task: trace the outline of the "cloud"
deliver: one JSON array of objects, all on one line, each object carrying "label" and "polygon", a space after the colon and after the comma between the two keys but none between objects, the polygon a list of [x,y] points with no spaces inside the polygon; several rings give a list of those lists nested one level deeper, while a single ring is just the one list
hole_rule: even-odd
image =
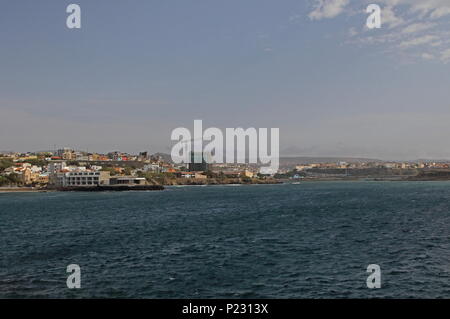
[{"label": "cloud", "polygon": [[445,16],[450,14],[450,1],[446,0],[425,0],[427,1],[421,0],[384,0],[389,3],[394,3],[397,5],[406,5],[410,6],[410,11],[419,13],[423,17],[429,17],[433,19],[437,19]]},{"label": "cloud", "polygon": [[440,8],[435,10],[434,10],[431,15],[431,18],[439,18],[450,14],[450,8]]},{"label": "cloud", "polygon": [[389,28],[394,28],[398,26],[402,25],[405,23],[404,19],[398,16],[395,11],[395,8],[391,6],[387,6],[382,9],[382,23],[389,26]]},{"label": "cloud", "polygon": [[429,53],[424,53],[420,56],[424,59],[427,60],[432,60],[436,57],[435,56]]},{"label": "cloud", "polygon": [[446,62],[450,62],[450,48],[448,49],[447,49],[441,53],[441,57],[442,61]]},{"label": "cloud", "polygon": [[296,23],[303,18],[303,16],[299,14],[296,13],[292,14],[289,18],[289,22],[292,23]]},{"label": "cloud", "polygon": [[427,30],[432,28],[436,26],[436,24],[434,23],[413,23],[409,25],[402,30],[402,33],[407,34],[419,32]]},{"label": "cloud", "polygon": [[422,45],[427,44],[435,40],[436,40],[440,39],[436,36],[429,35],[425,35],[425,36],[418,37],[408,40],[401,42],[399,46],[401,48],[410,48],[410,47]]},{"label": "cloud", "polygon": [[349,33],[348,33],[350,37],[353,37],[358,35],[360,33],[355,29],[357,28],[352,27],[351,29],[350,27]]},{"label": "cloud", "polygon": [[378,3],[382,9],[381,14],[382,29],[369,30],[363,21],[358,17],[359,26],[352,26],[347,33],[347,43],[351,44],[377,46],[380,52],[396,55],[398,59],[404,59],[409,62],[437,59],[445,63],[450,62],[449,52],[450,48],[450,0],[380,0],[376,1],[370,0],[315,0],[315,8],[309,15],[310,20],[330,19],[345,13],[350,19],[356,15],[367,15],[365,8],[372,3]]},{"label": "cloud", "polygon": [[316,5],[314,10],[308,15],[311,20],[320,20],[326,18],[333,18],[341,14],[347,6],[351,0],[316,0]]}]

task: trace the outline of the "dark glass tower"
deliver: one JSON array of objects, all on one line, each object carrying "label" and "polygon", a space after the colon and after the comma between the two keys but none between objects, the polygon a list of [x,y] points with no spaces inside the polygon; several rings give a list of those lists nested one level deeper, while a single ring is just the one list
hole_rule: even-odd
[{"label": "dark glass tower", "polygon": [[208,164],[205,159],[204,153],[201,153],[191,152],[191,156],[189,165],[188,166],[189,171],[194,172],[203,171],[207,171],[208,169]]}]

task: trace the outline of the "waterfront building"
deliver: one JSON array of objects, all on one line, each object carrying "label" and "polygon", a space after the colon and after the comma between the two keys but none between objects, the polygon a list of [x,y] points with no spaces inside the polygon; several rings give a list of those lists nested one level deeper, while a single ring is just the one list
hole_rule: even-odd
[{"label": "waterfront building", "polygon": [[109,185],[110,177],[110,172],[106,171],[95,172],[91,171],[73,171],[69,172],[59,172],[50,174],[49,182],[52,186],[59,187],[80,187],[84,186],[88,187],[90,186]]},{"label": "waterfront building", "polygon": [[109,180],[109,185],[147,185],[147,182],[145,178],[130,176],[120,176],[116,177],[110,177]]},{"label": "waterfront building", "polygon": [[35,182],[41,185],[45,185],[49,183],[49,175],[47,174],[39,174],[37,177],[36,181]]}]

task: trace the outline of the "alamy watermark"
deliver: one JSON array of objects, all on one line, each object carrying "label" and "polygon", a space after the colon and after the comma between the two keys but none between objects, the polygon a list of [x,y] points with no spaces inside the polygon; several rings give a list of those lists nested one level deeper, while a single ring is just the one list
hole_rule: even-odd
[{"label": "alamy watermark", "polygon": [[[367,272],[369,275],[366,280],[367,288],[372,289],[381,289],[381,267],[376,264],[371,264],[367,266]],[[68,264],[66,271],[71,274],[67,277],[66,284],[69,289],[81,289],[81,267],[76,264]]]},{"label": "alamy watermark", "polygon": [[205,162],[209,164],[231,164],[240,163],[267,165],[260,168],[261,174],[274,174],[278,171],[279,165],[279,128],[270,128],[270,145],[268,139],[269,128],[249,128],[244,130],[243,128],[226,128],[225,135],[220,128],[209,128],[203,131],[203,124],[202,120],[194,120],[194,135],[189,129],[180,127],[173,130],[171,136],[171,141],[179,141],[172,147],[171,156],[174,163],[181,164],[200,163]]},{"label": "alamy watermark", "polygon": [[77,4],[69,4],[66,9],[66,13],[67,13],[71,14],[67,17],[66,21],[66,24],[67,28],[72,29],[80,29],[81,27],[81,7]]},{"label": "alamy watermark", "polygon": [[[76,4],[69,4],[66,9],[66,11],[69,15],[66,20],[66,24],[67,28],[72,29],[81,29],[81,9],[80,5]],[[377,29],[381,28],[381,7],[377,4],[370,4],[366,9],[366,13],[370,14],[366,21],[367,28],[372,29]]]},{"label": "alamy watermark", "polygon": [[69,289],[80,289],[81,287],[81,268],[79,265],[75,264],[71,264],[67,266],[66,272],[71,274],[67,277],[66,284]]},{"label": "alamy watermark", "polygon": [[366,281],[366,284],[369,289],[377,289],[381,288],[381,269],[379,265],[375,264],[369,264],[367,268],[367,272],[370,273]]},{"label": "alamy watermark", "polygon": [[381,20],[381,8],[379,5],[375,4],[371,4],[367,7],[366,12],[371,14],[369,16],[367,19],[366,24],[367,28],[372,29],[377,29],[381,28],[382,23]]}]

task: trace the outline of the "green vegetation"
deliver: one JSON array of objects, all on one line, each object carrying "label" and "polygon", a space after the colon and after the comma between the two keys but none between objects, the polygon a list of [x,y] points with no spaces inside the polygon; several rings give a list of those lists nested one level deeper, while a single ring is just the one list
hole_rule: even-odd
[{"label": "green vegetation", "polygon": [[[214,171],[209,170],[205,172],[204,171],[204,175],[205,175],[209,178],[218,178],[219,176],[219,174],[212,172]],[[222,174],[223,176],[223,172],[221,172]]]},{"label": "green vegetation", "polygon": [[8,177],[2,176],[0,176],[0,186],[4,186],[10,184],[10,181],[6,178]]},{"label": "green vegetation", "polygon": [[46,161],[43,159],[28,159],[23,161],[17,162],[20,163],[29,163],[29,164],[42,167],[47,165],[47,161]]},{"label": "green vegetation", "polygon": [[245,183],[251,183],[252,181],[253,180],[249,177],[245,176],[241,178],[241,181]]},{"label": "green vegetation", "polygon": [[23,184],[22,183],[18,175],[14,173],[11,174],[6,176],[0,176],[0,186],[19,185]]},{"label": "green vegetation", "polygon": [[3,172],[5,169],[14,165],[14,163],[11,159],[7,159],[1,158],[0,161],[0,172]]},{"label": "green vegetation", "polygon": [[101,169],[101,171],[110,172],[110,176],[116,176],[117,174],[117,172],[111,167],[105,167]]},{"label": "green vegetation", "polygon": [[152,172],[145,173],[141,172],[137,175],[140,177],[145,177],[146,179],[149,183],[155,183],[164,185],[169,184],[170,184],[170,180],[176,179],[174,175],[170,173],[150,173]]},{"label": "green vegetation", "polygon": [[305,177],[306,175],[306,173],[301,171],[298,171],[294,169],[295,170],[290,171],[286,173],[280,174],[276,174],[275,173],[274,178],[279,179],[288,179],[294,177],[296,175],[300,176],[301,177]]},{"label": "green vegetation", "polygon": [[37,156],[47,158],[52,156],[53,154],[49,152],[42,152],[37,154],[39,155]]}]

